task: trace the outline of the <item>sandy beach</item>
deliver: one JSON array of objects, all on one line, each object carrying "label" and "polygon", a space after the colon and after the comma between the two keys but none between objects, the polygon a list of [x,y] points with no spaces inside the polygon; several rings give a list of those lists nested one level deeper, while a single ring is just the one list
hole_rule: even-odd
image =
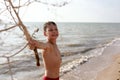
[{"label": "sandy beach", "polygon": [[118,41],[113,42],[115,41],[113,41],[111,45],[110,43],[105,49],[104,48],[103,55],[93,58],[92,58],[87,62],[86,63],[81,65],[74,69],[70,72],[62,76],[61,79],[66,80],[120,80],[120,53],[119,55],[120,51],[120,46],[118,46],[118,43],[120,43],[119,39]]},{"label": "sandy beach", "polygon": [[120,80],[120,54],[116,55],[115,55],[113,59],[113,63],[102,71],[99,72],[97,77],[96,80]]}]

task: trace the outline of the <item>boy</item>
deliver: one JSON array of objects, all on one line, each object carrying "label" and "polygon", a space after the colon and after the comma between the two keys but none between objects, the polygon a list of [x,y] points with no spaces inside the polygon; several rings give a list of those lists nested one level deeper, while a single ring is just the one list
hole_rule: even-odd
[{"label": "boy", "polygon": [[44,35],[46,36],[47,40],[47,42],[46,43],[40,42],[37,41],[32,39],[32,40],[29,41],[30,49],[34,49],[36,47],[38,49],[42,49],[42,56],[45,69],[45,77],[44,75],[43,80],[59,80],[59,70],[61,62],[61,59],[60,52],[57,46],[56,41],[56,40],[59,35],[59,34],[56,23],[51,21],[47,22],[44,24]]}]

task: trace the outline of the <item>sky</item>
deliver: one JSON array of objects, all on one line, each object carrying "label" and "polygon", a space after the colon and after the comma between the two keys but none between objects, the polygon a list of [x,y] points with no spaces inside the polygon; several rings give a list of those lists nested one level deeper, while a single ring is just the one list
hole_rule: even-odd
[{"label": "sky", "polygon": [[69,4],[66,5],[61,7],[54,7],[50,5],[46,5],[41,3],[34,3],[30,5],[30,6],[26,8],[22,8],[21,11],[20,15],[21,15],[22,20],[28,22],[42,22],[51,20],[51,21],[53,20],[57,22],[120,22],[120,0],[41,0],[44,1],[51,3],[56,3],[61,4],[62,1],[69,1]]}]

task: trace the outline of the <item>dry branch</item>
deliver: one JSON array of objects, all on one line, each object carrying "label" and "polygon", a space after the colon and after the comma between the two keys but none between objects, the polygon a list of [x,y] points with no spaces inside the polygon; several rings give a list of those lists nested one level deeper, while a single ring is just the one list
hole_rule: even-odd
[{"label": "dry branch", "polygon": [[13,25],[15,26],[11,26],[11,27],[0,30],[0,32],[6,31],[14,28],[18,26],[19,25]]},{"label": "dry branch", "polygon": [[[18,20],[18,26],[23,30],[24,34],[26,37],[26,39],[28,42],[32,39],[26,27],[23,23],[18,14],[16,11],[16,9],[14,7],[13,2],[12,4],[11,0],[8,0],[8,1],[10,5],[13,10],[13,11],[16,16]],[[37,66],[40,66],[39,57],[37,50],[37,48],[35,48],[34,51],[36,59],[37,64],[36,62]],[[12,16],[13,16],[13,15],[12,14]]]}]

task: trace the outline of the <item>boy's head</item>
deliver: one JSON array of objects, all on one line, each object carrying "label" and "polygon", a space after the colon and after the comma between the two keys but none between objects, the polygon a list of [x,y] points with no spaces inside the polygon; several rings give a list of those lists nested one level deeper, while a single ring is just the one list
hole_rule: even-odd
[{"label": "boy's head", "polygon": [[57,28],[57,24],[55,22],[51,21],[48,22],[47,21],[44,25],[44,29],[43,27],[44,31],[44,35],[48,37],[50,39],[56,39],[58,37],[59,33]]},{"label": "boy's head", "polygon": [[49,21],[45,23],[44,26],[44,32],[45,32],[47,28],[51,25],[53,25],[57,27],[56,23],[52,21]]}]

